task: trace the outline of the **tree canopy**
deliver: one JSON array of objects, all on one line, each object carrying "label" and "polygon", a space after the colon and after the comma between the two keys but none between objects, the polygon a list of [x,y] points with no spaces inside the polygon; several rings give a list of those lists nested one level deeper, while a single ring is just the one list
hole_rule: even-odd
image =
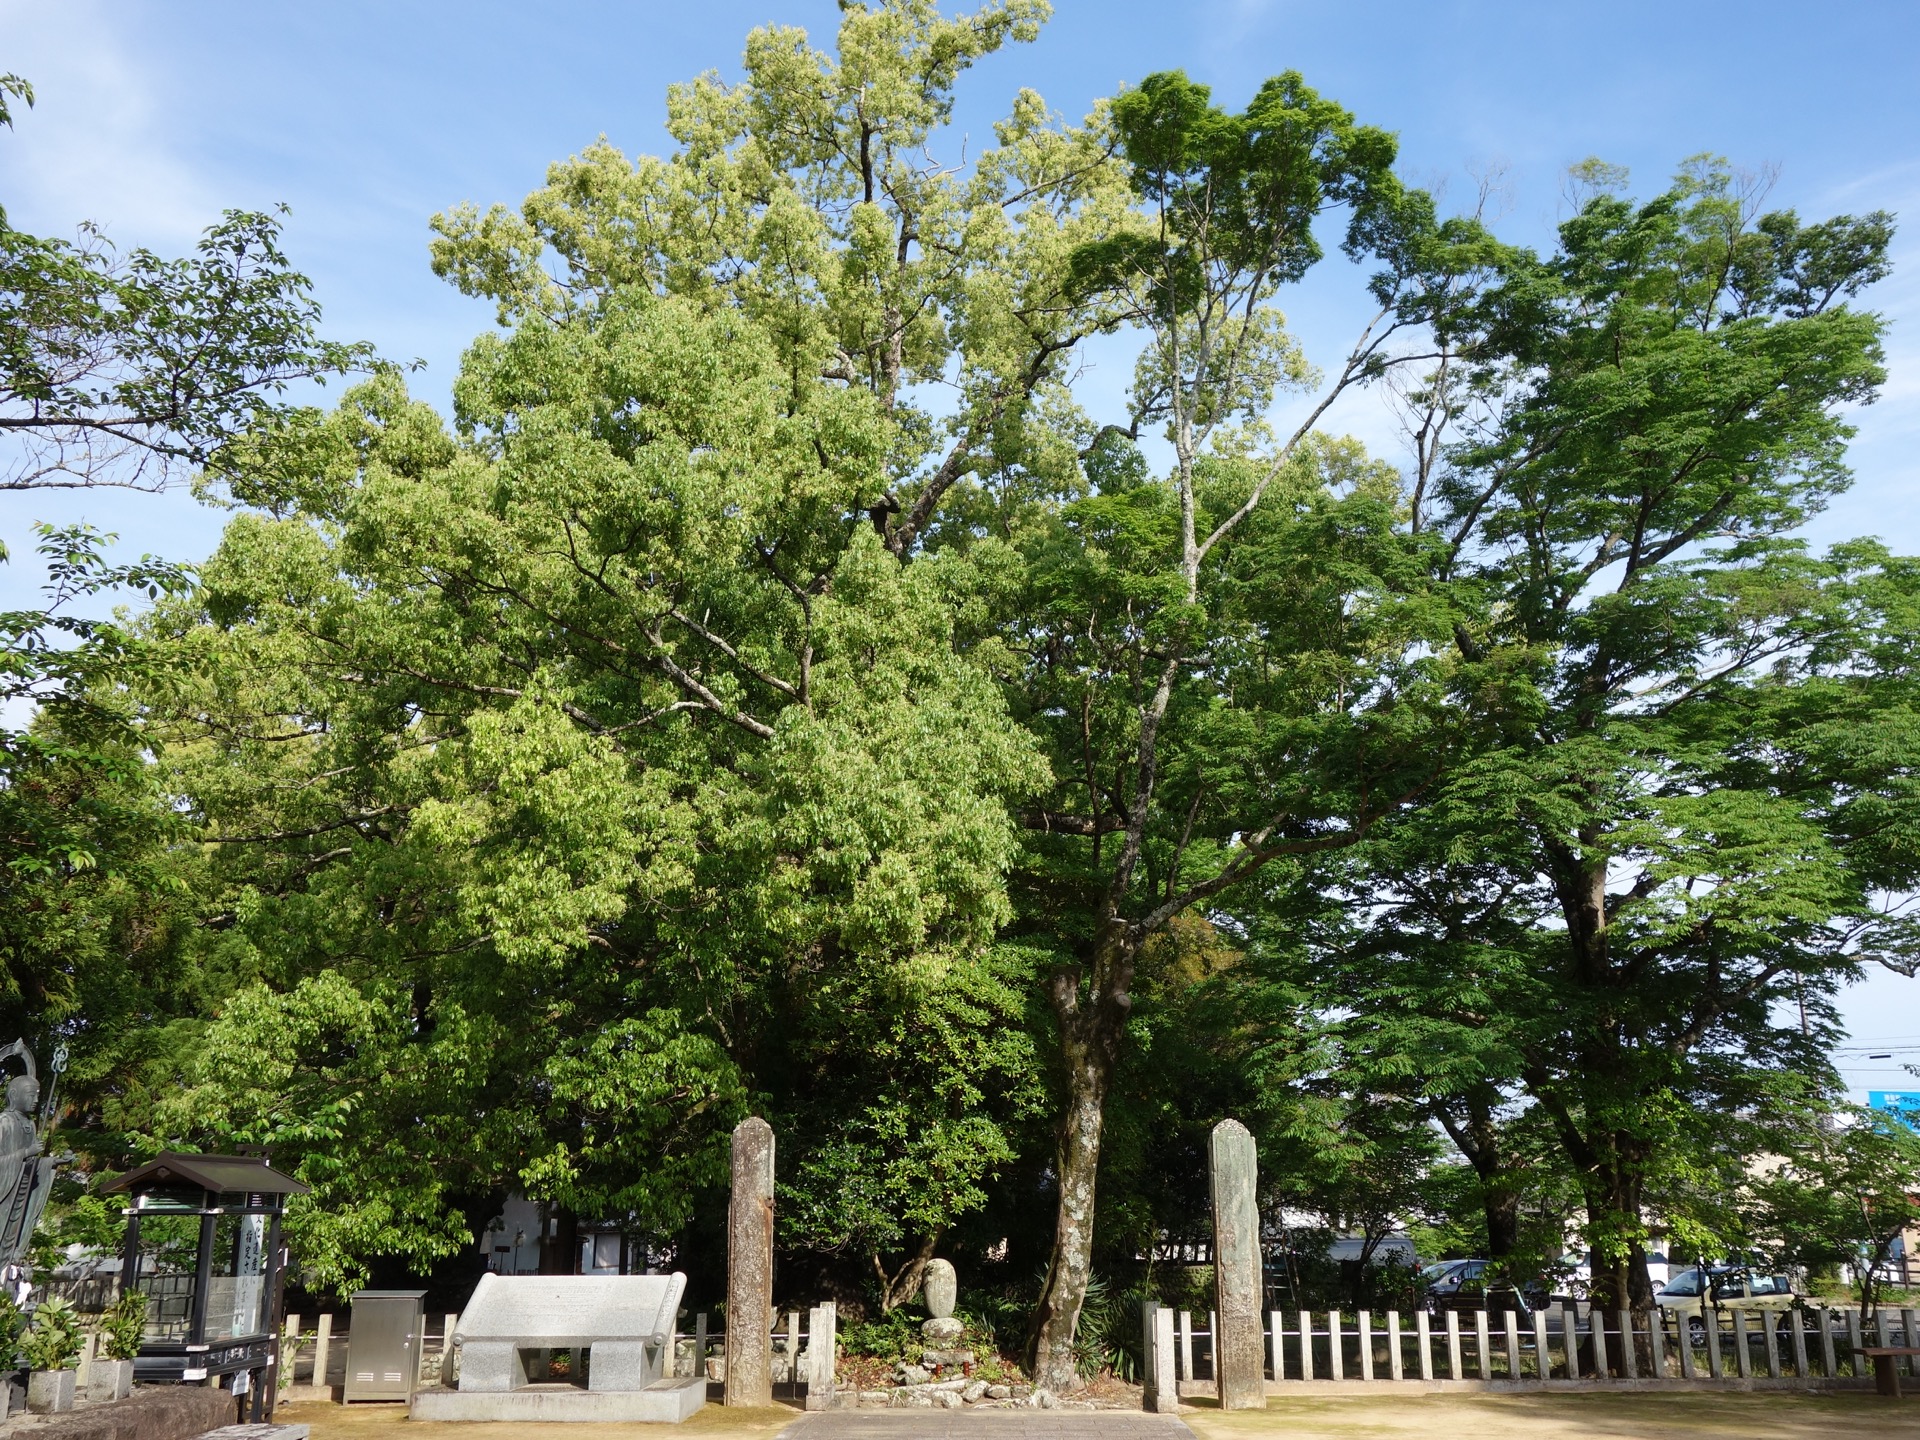
[{"label": "tree canopy", "polygon": [[[789,27],[753,31],[737,84],[709,73],[668,94],[671,154],[631,159],[603,141],[556,165],[518,208],[458,206],[434,217],[434,271],[492,308],[440,414],[362,349],[330,342],[267,217],[229,215],[188,262],[0,234],[12,326],[0,422],[19,442],[13,483],[157,484],[184,468],[228,523],[203,565],[109,564],[95,535],[49,531],[59,594],[4,627],[10,695],[40,704],[1,778],[10,998],[31,1033],[75,1048],[64,1130],[100,1171],[167,1144],[263,1145],[315,1187],[288,1221],[307,1283],[346,1289],[388,1259],[423,1271],[460,1255],[508,1191],[542,1204],[566,1245],[579,1222],[694,1255],[713,1226],[731,1126],[756,1112],[780,1135],[779,1242],[813,1280],[895,1309],[939,1251],[1019,1297],[1035,1380],[1060,1389],[1085,1365],[1088,1297],[1199,1233],[1205,1129],[1231,1113],[1260,1138],[1267,1215],[1297,1232],[1469,1236],[1516,1281],[1550,1271],[1577,1236],[1604,1298],[1644,1309],[1654,1228],[1702,1250],[1766,1242],[1812,1257],[1819,1228],[1879,1244],[1889,1207],[1833,1218],[1873,1157],[1906,1152],[1870,1121],[1835,1127],[1834,994],[1868,964],[1915,972],[1917,565],[1867,538],[1814,553],[1797,532],[1847,481],[1848,415],[1884,382],[1883,323],[1862,298],[1887,269],[1886,214],[1803,221],[1709,158],[1645,201],[1598,161],[1544,254],[1398,179],[1395,139],[1285,71],[1235,112],[1177,70],[1149,76],[1072,122],[1021,90],[985,148],[955,160],[954,97],[974,61],[1037,36],[1045,3],[1009,0],[949,18],[924,0],[845,6],[831,50]],[[1307,281],[1352,287],[1370,317],[1344,356],[1307,355],[1278,305]],[[1408,467],[1321,427],[1336,401],[1387,388],[1412,430]],[[1081,363],[1092,339],[1135,362],[1117,414],[1096,405]],[[140,617],[68,618],[91,594],[135,584],[150,592]],[[332,407],[286,403],[284,384],[353,370]],[[1760,1151],[1786,1158],[1771,1190],[1746,1173]]]}]

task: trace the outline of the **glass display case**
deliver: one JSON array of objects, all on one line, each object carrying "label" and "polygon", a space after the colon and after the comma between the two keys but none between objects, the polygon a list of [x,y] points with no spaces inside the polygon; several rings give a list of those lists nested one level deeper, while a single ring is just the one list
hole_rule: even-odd
[{"label": "glass display case", "polygon": [[194,1155],[167,1153],[107,1184],[104,1192],[126,1196],[121,1290],[136,1290],[148,1297],[145,1341],[134,1365],[138,1382],[218,1383],[249,1400],[249,1413],[256,1422],[271,1416],[277,1383],[278,1331],[284,1275],[281,1218],[287,1198],[310,1188],[271,1167],[263,1157]]}]

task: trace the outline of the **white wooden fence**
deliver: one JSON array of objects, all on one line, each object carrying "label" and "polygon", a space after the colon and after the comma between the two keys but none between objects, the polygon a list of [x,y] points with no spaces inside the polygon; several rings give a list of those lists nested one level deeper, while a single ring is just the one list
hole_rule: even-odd
[{"label": "white wooden fence", "polygon": [[[1277,1394],[1302,1381],[1499,1385],[1534,1385],[1576,1382],[1781,1382],[1787,1386],[1871,1382],[1872,1364],[1861,1352],[1869,1346],[1908,1345],[1920,1334],[1920,1313],[1882,1309],[1870,1325],[1858,1309],[1799,1306],[1786,1310],[1710,1308],[1703,1320],[1687,1321],[1664,1311],[1638,1319],[1626,1310],[1605,1316],[1582,1304],[1556,1304],[1522,1315],[1514,1311],[1376,1312],[1269,1312],[1264,1328],[1267,1389]],[[1156,1373],[1157,1347],[1170,1349],[1180,1395],[1213,1394],[1213,1317],[1147,1303],[1144,1325],[1147,1375]]]}]

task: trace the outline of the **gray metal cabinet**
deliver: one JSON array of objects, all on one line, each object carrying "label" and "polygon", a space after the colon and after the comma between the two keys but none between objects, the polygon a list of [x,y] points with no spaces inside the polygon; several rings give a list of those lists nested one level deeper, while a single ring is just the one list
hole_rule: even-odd
[{"label": "gray metal cabinet", "polygon": [[410,1400],[416,1387],[423,1334],[423,1290],[360,1290],[353,1295],[343,1402]]}]

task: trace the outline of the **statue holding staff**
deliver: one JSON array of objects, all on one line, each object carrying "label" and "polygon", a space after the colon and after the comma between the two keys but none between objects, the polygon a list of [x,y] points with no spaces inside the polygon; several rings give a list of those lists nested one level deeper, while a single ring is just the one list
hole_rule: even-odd
[{"label": "statue holding staff", "polygon": [[17,1057],[24,1063],[24,1072],[7,1081],[5,1109],[0,1111],[0,1278],[16,1284],[36,1225],[47,1203],[56,1161],[44,1153],[40,1119],[36,1114],[41,1102],[41,1089],[33,1056],[22,1040],[0,1048],[0,1062]]}]

